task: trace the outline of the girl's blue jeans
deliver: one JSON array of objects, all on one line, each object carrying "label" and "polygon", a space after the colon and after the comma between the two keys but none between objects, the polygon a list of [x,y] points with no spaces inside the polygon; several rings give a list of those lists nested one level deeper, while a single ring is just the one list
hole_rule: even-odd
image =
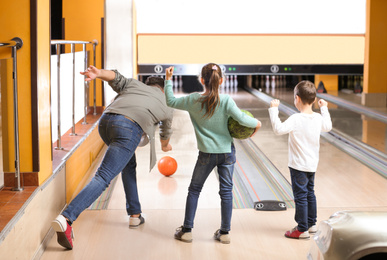
[{"label": "girl's blue jeans", "polygon": [[127,213],[130,215],[141,213],[141,207],[138,196],[136,177],[136,162],[135,151],[140,141],[143,131],[139,125],[122,115],[106,113],[100,118],[98,130],[102,139],[108,147],[104,157],[95,175],[92,179],[71,202],[62,214],[72,222],[76,220],[80,214],[94,202],[109,185],[112,180],[120,173],[122,173],[122,179],[126,197],[126,203]]},{"label": "girl's blue jeans", "polygon": [[289,167],[290,170],[292,186],[295,204],[295,220],[298,225],[297,229],[302,232],[306,231],[312,226],[316,224],[317,218],[317,205],[316,198],[314,190],[314,186],[315,172],[303,172]]},{"label": "girl's blue jeans", "polygon": [[188,189],[188,194],[186,202],[185,218],[183,226],[186,228],[193,228],[195,215],[197,208],[199,196],[203,186],[207,178],[213,169],[216,167],[218,172],[220,186],[219,193],[221,200],[221,231],[230,231],[232,211],[232,199],[233,177],[233,173],[235,161],[236,161],[234,145],[232,143],[232,149],[231,153],[220,154],[216,154],[199,152],[198,158],[194,170],[190,185]]}]

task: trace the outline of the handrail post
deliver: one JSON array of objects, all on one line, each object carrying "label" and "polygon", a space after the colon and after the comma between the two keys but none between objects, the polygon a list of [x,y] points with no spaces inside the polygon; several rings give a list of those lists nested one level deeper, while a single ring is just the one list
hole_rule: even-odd
[{"label": "handrail post", "polygon": [[[88,110],[87,107],[87,97],[88,81],[85,81],[84,84],[84,122],[83,120],[82,124],[87,124],[86,118]],[[84,55],[84,71],[88,70],[87,69],[87,56],[86,45],[84,42],[83,47]]]},{"label": "handrail post", "polygon": [[60,108],[60,44],[56,44],[57,60],[57,89],[58,115],[58,121],[57,125],[58,133],[58,146],[54,148],[57,150],[63,150],[63,147],[61,147],[61,122],[60,117],[61,113]]},{"label": "handrail post", "polygon": [[73,80],[72,87],[73,92],[72,93],[72,133],[70,133],[71,136],[75,136],[77,135],[75,132],[75,45],[73,42],[71,45],[71,51],[73,55],[73,69],[72,76]]},{"label": "handrail post", "polygon": [[[93,106],[94,110],[93,115],[97,115],[96,108],[96,79],[94,79],[93,82]],[[94,40],[93,43],[93,66],[96,67],[96,46],[98,43],[98,41]]]},{"label": "handrail post", "polygon": [[15,150],[15,183],[16,187],[15,187],[11,190],[18,191],[22,191],[24,187],[21,187],[20,164],[19,138],[18,109],[18,97],[17,74],[17,49],[22,47],[22,43],[20,38],[16,38],[12,39],[18,43],[16,45],[12,47],[13,69],[13,80],[14,108],[14,128]]}]

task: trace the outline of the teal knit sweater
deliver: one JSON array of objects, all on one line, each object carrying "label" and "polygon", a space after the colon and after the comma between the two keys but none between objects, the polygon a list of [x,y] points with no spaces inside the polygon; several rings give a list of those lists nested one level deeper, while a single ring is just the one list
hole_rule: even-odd
[{"label": "teal knit sweater", "polygon": [[258,120],[248,116],[239,109],[232,98],[228,95],[220,94],[219,99],[219,104],[211,118],[203,117],[205,111],[201,109],[201,102],[197,101],[203,96],[199,93],[194,93],[178,98],[175,97],[173,92],[171,80],[166,80],[164,89],[166,98],[167,105],[174,108],[188,111],[194,128],[197,141],[197,148],[201,151],[207,153],[230,153],[233,140],[229,133],[227,126],[228,118],[232,117],[242,125],[254,128],[257,126]]}]

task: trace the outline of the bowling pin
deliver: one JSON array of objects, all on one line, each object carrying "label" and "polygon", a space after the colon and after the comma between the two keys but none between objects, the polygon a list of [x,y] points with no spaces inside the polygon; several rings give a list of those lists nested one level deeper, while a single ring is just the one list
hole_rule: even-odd
[{"label": "bowling pin", "polygon": [[237,85],[238,85],[237,79],[237,75],[234,75],[234,93],[236,93],[238,89]]},{"label": "bowling pin", "polygon": [[266,80],[265,84],[266,88],[269,88],[270,86],[270,76],[268,75],[266,75]]},{"label": "bowling pin", "polygon": [[263,75],[259,75],[260,81],[261,79],[259,86],[259,87],[263,88],[261,87],[265,86],[265,82],[264,77]]},{"label": "bowling pin", "polygon": [[280,87],[284,87],[284,77],[286,76],[281,75],[280,78]]},{"label": "bowling pin", "polygon": [[174,83],[173,84],[175,89],[178,89],[178,78],[176,75],[174,78]]},{"label": "bowling pin", "polygon": [[363,76],[360,76],[360,85],[363,89]]},{"label": "bowling pin", "polygon": [[183,82],[181,74],[179,77],[179,89],[181,89],[183,85]]}]

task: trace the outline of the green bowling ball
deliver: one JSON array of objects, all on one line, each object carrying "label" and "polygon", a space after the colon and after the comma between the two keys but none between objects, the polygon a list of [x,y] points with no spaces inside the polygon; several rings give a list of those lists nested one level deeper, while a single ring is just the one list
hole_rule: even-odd
[{"label": "green bowling ball", "polygon": [[[251,136],[252,133],[254,132],[255,128],[252,128],[240,125],[238,122],[231,117],[228,120],[228,129],[232,137],[238,139],[245,139]],[[242,109],[240,110],[249,116],[252,117],[254,116],[248,111]]]}]

